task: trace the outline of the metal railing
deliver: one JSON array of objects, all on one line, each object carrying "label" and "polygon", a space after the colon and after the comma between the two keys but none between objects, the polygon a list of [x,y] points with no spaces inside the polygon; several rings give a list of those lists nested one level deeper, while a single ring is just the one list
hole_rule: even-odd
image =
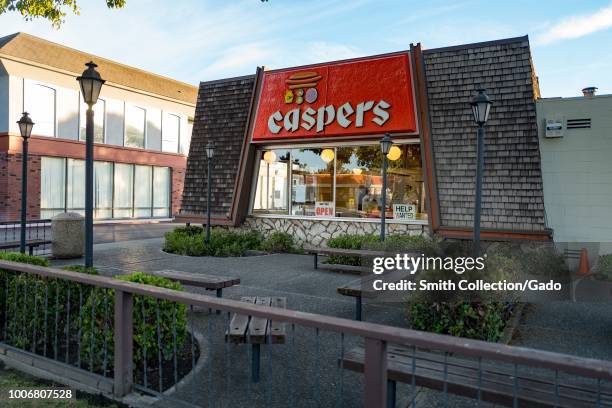
[{"label": "metal railing", "polygon": [[[353,405],[346,402],[348,394],[367,407],[384,407],[388,402],[388,346],[395,345],[442,352],[444,357],[444,384],[441,392],[447,404],[449,396],[446,359],[452,355],[473,357],[480,363],[484,360],[513,366],[516,373],[519,365],[553,371],[557,382],[560,372],[593,380],[597,387],[612,380],[612,362],[583,358],[551,352],[473,340],[259,305],[129,282],[106,277],[4,261],[0,261],[4,299],[2,312],[4,334],[2,343],[88,371],[112,380],[114,396],[121,398],[135,389],[166,397],[169,384],[179,388],[181,374],[177,354],[181,345],[187,352],[190,371],[197,371],[197,354],[205,357],[207,372],[191,378],[191,386],[207,399],[206,405],[197,396],[187,405],[234,406],[218,400],[237,393],[235,384],[245,385],[243,392],[252,405],[269,405],[275,394],[283,393],[282,401],[302,400],[308,391],[313,401],[330,405],[330,401],[320,399],[335,395],[336,406]],[[289,325],[285,354],[268,345],[264,362],[266,374],[261,400],[255,398],[255,387],[245,374],[251,364],[239,365],[235,361],[250,361],[252,348],[234,349],[224,340],[232,313],[263,318]],[[340,363],[350,345],[362,343],[365,351],[363,376],[352,373],[351,384],[346,384],[349,375]],[[182,345],[177,342],[177,312],[182,304],[190,309],[221,310],[223,314],[210,313],[198,319],[190,312],[186,326],[189,332]],[[196,350],[195,325],[203,331],[204,347]],[[151,372],[146,365],[156,359],[158,366],[156,381],[146,377]],[[146,333],[144,343],[140,324],[150,321],[153,329]],[[514,376],[514,406],[518,406],[518,379]],[[408,392],[414,404],[417,388],[414,379]],[[281,390],[274,387],[274,372],[277,380],[290,384]],[[38,316],[43,307],[45,316],[28,323],[25,316]],[[553,398],[560,398],[556,381]],[[601,396],[598,390],[595,407],[601,404]],[[30,299],[34,304],[20,303],[20,299]],[[137,353],[144,368],[135,363]],[[160,309],[172,312],[160,317]],[[94,353],[94,341],[100,345]],[[135,349],[137,342],[146,346]],[[93,292],[98,299],[90,300]],[[82,335],[89,330],[90,337]]]},{"label": "metal railing", "polygon": [[[30,254],[39,255],[49,255],[51,246],[48,242],[39,244],[34,241],[51,241],[51,219],[41,219],[39,220],[28,220],[26,223],[26,242],[27,250]],[[14,252],[19,251],[19,247],[21,228],[20,221],[6,221],[0,222],[0,252]],[[28,242],[36,244],[34,245],[28,245]]]}]

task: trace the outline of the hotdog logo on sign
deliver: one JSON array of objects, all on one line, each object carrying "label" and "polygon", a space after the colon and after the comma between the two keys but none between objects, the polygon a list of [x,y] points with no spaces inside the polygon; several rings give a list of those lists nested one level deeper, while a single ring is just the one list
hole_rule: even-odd
[{"label": "hotdog logo on sign", "polygon": [[302,69],[289,69],[265,72],[257,112],[253,134],[253,141],[264,141],[387,133],[415,133],[417,128],[408,53],[352,61],[341,62]]}]

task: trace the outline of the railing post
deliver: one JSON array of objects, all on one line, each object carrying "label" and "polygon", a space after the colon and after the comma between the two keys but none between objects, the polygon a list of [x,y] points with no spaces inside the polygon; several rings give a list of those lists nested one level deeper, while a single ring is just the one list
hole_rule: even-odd
[{"label": "railing post", "polygon": [[128,394],[132,391],[133,375],[133,298],[131,293],[125,292],[117,289],[115,290],[114,323],[114,395],[117,397],[122,397]]},{"label": "railing post", "polygon": [[385,407],[387,403],[387,342],[377,339],[365,338],[365,362],[364,373],[365,377],[364,402],[364,407]]}]

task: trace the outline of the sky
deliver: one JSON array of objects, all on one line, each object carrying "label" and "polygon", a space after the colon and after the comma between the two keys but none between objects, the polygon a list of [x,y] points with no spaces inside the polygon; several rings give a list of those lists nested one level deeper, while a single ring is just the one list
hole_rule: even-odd
[{"label": "sky", "polygon": [[543,97],[578,96],[585,86],[597,86],[600,94],[612,94],[612,0],[523,0],[503,1],[481,0],[452,1],[374,0],[233,0],[127,0],[125,9],[107,10],[104,0],[79,0],[80,15],[68,15],[59,31],[44,20],[25,21],[17,12],[0,15],[0,37],[20,31],[119,62],[196,85],[202,81],[254,73],[257,66],[279,68],[405,50],[413,43],[420,42],[425,49],[528,35]]}]

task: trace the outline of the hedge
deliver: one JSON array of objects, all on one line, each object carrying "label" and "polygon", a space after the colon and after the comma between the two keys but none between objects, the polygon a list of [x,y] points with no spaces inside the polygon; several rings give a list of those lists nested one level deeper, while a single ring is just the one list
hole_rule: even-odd
[{"label": "hedge", "polygon": [[220,257],[239,256],[243,256],[247,250],[254,250],[259,249],[262,242],[262,237],[258,232],[254,231],[241,232],[227,231],[215,229],[211,230],[210,242],[206,242],[203,228],[193,226],[177,228],[165,234],[164,251],[181,255],[196,256],[216,256]]},{"label": "hedge", "polygon": [[[142,369],[146,354],[146,360],[149,367],[157,366],[159,361],[158,354],[161,344],[161,354],[162,360],[170,360],[173,355],[175,334],[177,351],[181,349],[187,336],[187,318],[185,305],[165,300],[158,300],[153,297],[134,295],[133,300],[133,312],[134,363],[137,370]],[[83,331],[82,338],[81,359],[86,367],[90,367],[97,372],[111,371],[113,367],[114,345],[114,289],[95,288],[92,292],[83,308]],[[117,279],[176,290],[182,290],[180,283],[141,272],[135,272],[129,275],[118,276]],[[159,323],[159,344],[158,341],[158,321]]]}]

